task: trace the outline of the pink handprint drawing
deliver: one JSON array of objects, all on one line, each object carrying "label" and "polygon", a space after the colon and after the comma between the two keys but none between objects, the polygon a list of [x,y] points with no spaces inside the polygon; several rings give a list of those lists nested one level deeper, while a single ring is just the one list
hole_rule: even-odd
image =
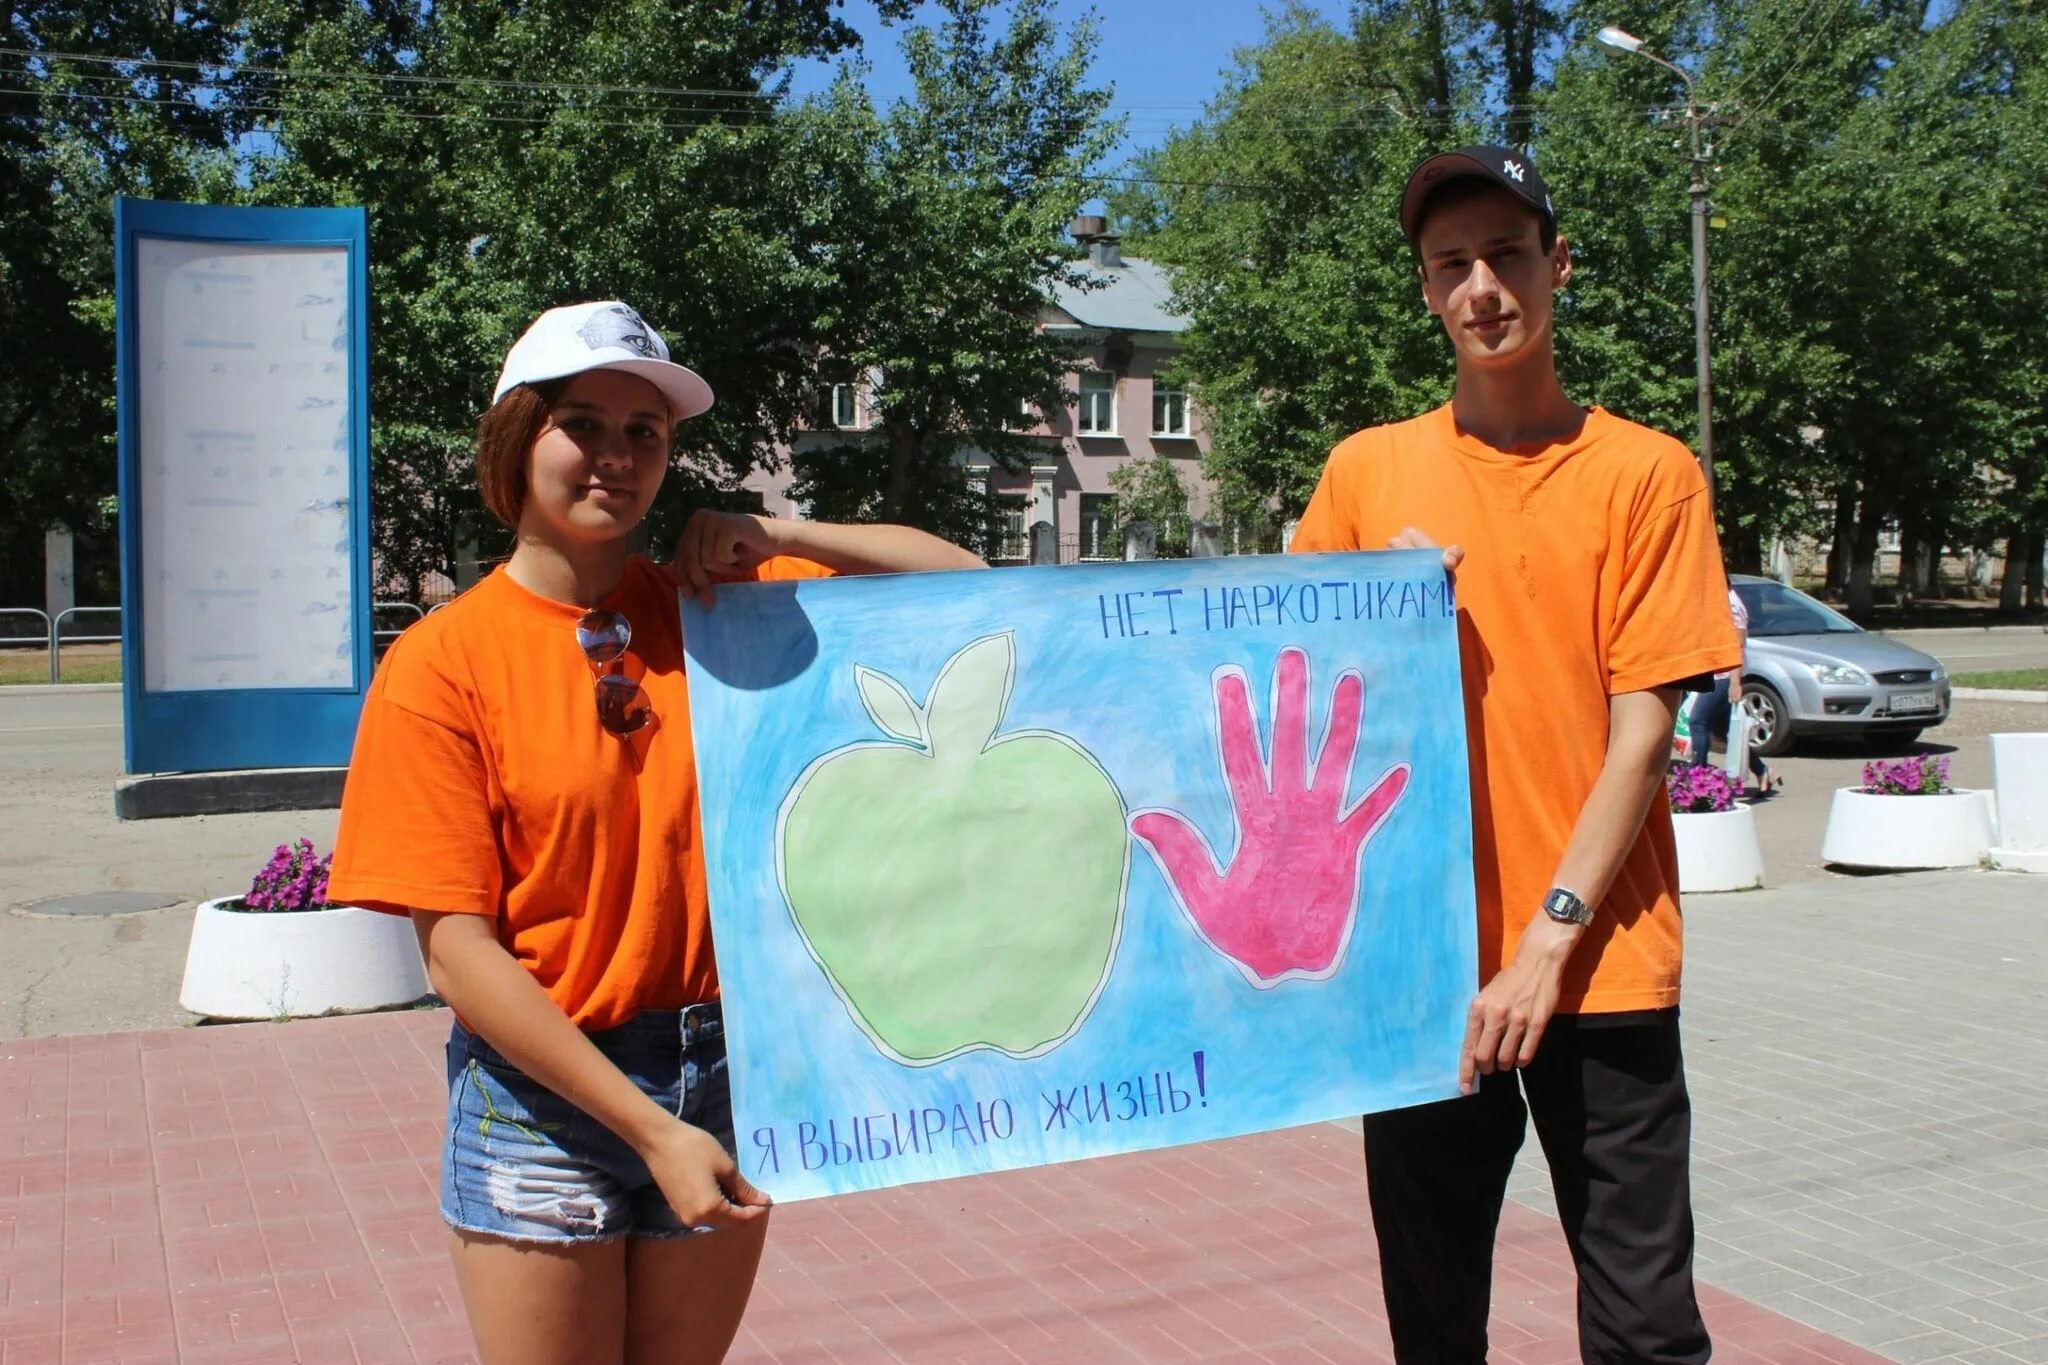
[{"label": "pink handprint drawing", "polygon": [[1359,871],[1364,847],[1404,794],[1411,768],[1403,762],[1387,770],[1360,799],[1346,808],[1345,798],[1362,719],[1365,686],[1359,672],[1346,670],[1333,686],[1325,741],[1312,766],[1308,758],[1310,671],[1306,653],[1290,646],[1276,662],[1270,764],[1263,760],[1246,675],[1239,667],[1218,670],[1214,687],[1221,760],[1234,807],[1238,837],[1230,863],[1223,867],[1202,831],[1178,811],[1139,812],[1131,830],[1152,854],[1179,904],[1204,940],[1235,964],[1253,986],[1267,989],[1289,979],[1325,979],[1338,970],[1355,921]]}]

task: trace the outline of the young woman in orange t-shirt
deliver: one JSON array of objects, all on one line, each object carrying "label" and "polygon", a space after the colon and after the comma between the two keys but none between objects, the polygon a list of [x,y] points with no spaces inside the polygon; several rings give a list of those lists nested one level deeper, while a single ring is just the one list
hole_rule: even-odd
[{"label": "young woman in orange t-shirt", "polygon": [[736,1334],[762,1250],[769,1200],[738,1172],[701,854],[677,590],[711,599],[715,584],[737,580],[980,566],[974,555],[907,527],[829,525],[700,511],[687,525],[674,564],[660,568],[627,549],[668,468],[673,425],[710,407],[711,392],[626,305],[608,302],[550,310],[513,347],[478,435],[478,474],[486,504],[517,533],[510,562],[394,644],[366,700],[343,804],[330,896],[414,918],[434,988],[457,1014],[448,1047],[449,1106],[441,1198],[463,1296],[485,1365],[603,1365],[721,1359]]}]

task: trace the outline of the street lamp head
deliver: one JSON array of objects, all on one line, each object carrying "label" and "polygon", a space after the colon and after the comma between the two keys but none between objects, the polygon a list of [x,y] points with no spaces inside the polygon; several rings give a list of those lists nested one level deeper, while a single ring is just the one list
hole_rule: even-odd
[{"label": "street lamp head", "polygon": [[1633,53],[1641,51],[1644,46],[1643,40],[1616,26],[1609,25],[1600,29],[1596,35],[1596,39],[1601,45],[1620,52]]}]

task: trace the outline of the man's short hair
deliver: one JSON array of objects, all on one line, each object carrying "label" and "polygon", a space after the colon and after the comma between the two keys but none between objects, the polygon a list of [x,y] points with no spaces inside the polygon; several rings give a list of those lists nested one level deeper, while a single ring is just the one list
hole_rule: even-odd
[{"label": "man's short hair", "polygon": [[[1430,215],[1439,210],[1502,191],[1500,186],[1491,181],[1475,177],[1462,177],[1447,181],[1424,197],[1418,205],[1414,219],[1415,231],[1410,240],[1411,249],[1418,263],[1422,262],[1420,243],[1421,235]],[[1511,199],[1538,221],[1541,249],[1546,255],[1554,250],[1558,235],[1557,222],[1511,194]]]}]

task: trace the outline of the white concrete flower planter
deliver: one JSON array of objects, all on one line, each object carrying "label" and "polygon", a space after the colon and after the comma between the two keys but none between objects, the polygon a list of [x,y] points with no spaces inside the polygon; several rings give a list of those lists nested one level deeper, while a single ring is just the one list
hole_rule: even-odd
[{"label": "white concrete flower planter", "polygon": [[1992,842],[1991,806],[1988,792],[1964,789],[1938,795],[1873,795],[1856,788],[1837,789],[1823,840],[1822,861],[1858,869],[1901,870],[1977,866],[1984,862]]},{"label": "white concrete flower planter", "polygon": [[1996,799],[1997,837],[1989,856],[1993,866],[2002,870],[2048,874],[2048,732],[1993,734],[1990,738]]},{"label": "white concrete flower planter", "polygon": [[377,1009],[411,1003],[431,993],[410,918],[348,907],[292,912],[252,912],[230,909],[232,897],[202,903],[196,912],[180,996],[181,1007],[195,1014],[223,1020],[259,1020]]},{"label": "white concrete flower planter", "polygon": [[1725,812],[1674,813],[1672,820],[1677,851],[1681,894],[1742,891],[1760,888],[1764,883],[1763,859],[1752,807],[1739,805]]}]

